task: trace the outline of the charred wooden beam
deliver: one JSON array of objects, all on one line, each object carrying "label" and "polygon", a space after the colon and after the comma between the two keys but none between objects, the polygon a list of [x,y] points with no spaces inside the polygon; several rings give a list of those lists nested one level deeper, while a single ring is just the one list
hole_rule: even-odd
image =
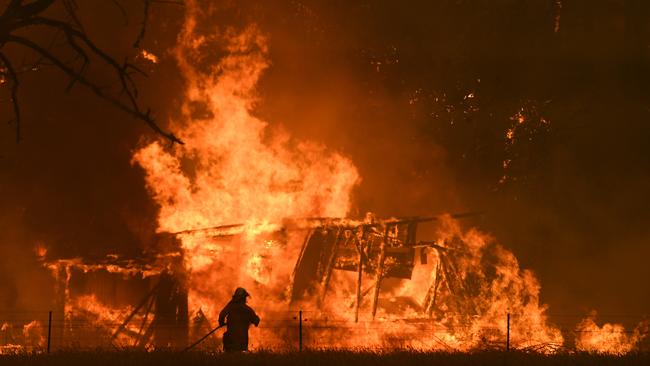
[{"label": "charred wooden beam", "polygon": [[149,325],[147,328],[146,332],[137,340],[136,347],[142,349],[146,348],[147,344],[149,344],[154,334],[154,332],[158,324],[157,323],[156,319],[154,317],[154,319]]},{"label": "charred wooden beam", "polygon": [[156,303],[154,321],[157,325],[154,329],[154,342],[156,347],[171,348],[181,348],[187,346],[187,337],[189,329],[189,322],[187,298],[187,292],[182,281],[177,273],[165,273],[161,274],[158,291],[154,294]]},{"label": "charred wooden beam", "polygon": [[[338,244],[342,230],[343,229],[338,228],[337,232],[333,247],[332,247],[325,271],[321,287],[321,291],[320,302],[323,304],[328,290],[329,284],[336,259],[336,256],[339,244]],[[349,238],[347,236],[345,241],[344,246],[348,244]]]},{"label": "charred wooden beam", "polygon": [[355,317],[355,322],[358,322],[359,316],[359,310],[362,298],[361,288],[362,284],[363,264],[363,259],[364,241],[359,239],[357,246],[359,256],[358,257],[358,266],[357,271],[358,275],[357,282],[356,298]]},{"label": "charred wooden beam", "polygon": [[126,328],[133,318],[149,301],[154,302],[154,297],[158,289],[160,282],[149,291],[149,292],[133,310],[114,332],[111,338],[111,342],[117,338],[121,332],[125,332]]},{"label": "charred wooden beam", "polygon": [[451,294],[455,300],[457,307],[458,311],[464,312],[464,305],[462,299],[464,296],[463,292],[458,287],[458,281],[455,275],[455,270],[451,266],[448,260],[445,255],[441,254],[440,257],[441,264],[441,268],[444,274],[446,284]]},{"label": "charred wooden beam", "polygon": [[386,254],[386,242],[388,234],[388,227],[386,227],[380,246],[380,255],[378,259],[378,263],[376,273],[376,281],[373,299],[372,310],[372,317],[374,320],[376,313],[378,304],[379,296],[380,289],[382,280],[384,276],[384,269]]},{"label": "charred wooden beam", "polygon": [[428,314],[429,318],[431,318],[436,305],[437,296],[439,287],[441,282],[441,277],[442,275],[440,265],[441,267],[441,262],[439,261],[437,262],[434,274],[435,276],[433,284],[430,287],[425,298],[424,305],[425,312]]},{"label": "charred wooden beam", "polygon": [[147,321],[152,311],[152,309],[155,303],[154,298],[155,297],[151,296],[140,327],[138,332],[137,335],[136,341],[134,345],[136,347],[143,335],[143,329],[144,331],[146,324],[147,326]]}]

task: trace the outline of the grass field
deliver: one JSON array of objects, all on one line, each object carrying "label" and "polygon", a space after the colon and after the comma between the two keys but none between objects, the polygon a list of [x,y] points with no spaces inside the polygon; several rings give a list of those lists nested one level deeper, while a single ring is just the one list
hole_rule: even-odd
[{"label": "grass field", "polygon": [[327,365],[339,366],[392,365],[398,366],[413,365],[496,365],[500,366],[531,365],[575,365],[596,366],[619,365],[650,365],[650,353],[636,353],[623,356],[613,356],[582,354],[562,354],[547,356],[515,352],[439,353],[428,353],[408,351],[397,351],[381,353],[374,352],[328,351],[313,351],[286,353],[258,352],[246,354],[234,354],[191,352],[186,353],[170,352],[107,352],[103,351],[91,352],[72,352],[66,351],[45,355],[22,355],[0,356],[0,365],[13,365],[110,366],[151,365],[162,366],[166,365],[219,366],[235,365],[239,366],[254,365],[322,366]]}]

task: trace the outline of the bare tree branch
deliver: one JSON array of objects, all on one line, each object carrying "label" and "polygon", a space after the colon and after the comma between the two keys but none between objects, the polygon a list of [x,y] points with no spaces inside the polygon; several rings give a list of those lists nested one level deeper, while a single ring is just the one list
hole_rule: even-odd
[{"label": "bare tree branch", "polygon": [[[26,38],[15,36],[8,36],[7,41],[19,44],[29,48],[38,53],[43,57],[51,62],[69,76],[95,93],[99,97],[108,101],[116,107],[133,116],[142,120],[149,125],[152,129],[172,142],[182,144],[184,143],[171,133],[165,132],[156,124],[151,115],[151,111],[148,109],[145,111],[140,110],[137,104],[127,88],[126,89],[132,103],[131,106],[125,104],[117,98],[106,93],[97,85],[89,81],[83,76],[36,43]],[[122,76],[122,83],[127,76]]]},{"label": "bare tree branch", "polygon": [[12,0],[1,17],[0,16],[0,21],[13,18],[20,19],[27,18],[33,16],[42,12],[52,5],[56,0],[37,0],[27,4],[23,4],[23,0]]},{"label": "bare tree branch", "polygon": [[11,80],[11,96],[14,112],[16,128],[16,141],[19,142],[20,140],[20,109],[18,101],[17,93],[19,85],[19,80],[15,70],[9,59],[2,53],[0,53],[0,60],[4,65],[7,71],[8,75]]},{"label": "bare tree branch", "polygon": [[140,31],[135,41],[133,46],[138,49],[140,45],[140,43],[144,38],[148,21],[149,14],[150,0],[144,0],[143,20],[142,20],[141,24]]},{"label": "bare tree branch", "polygon": [[80,30],[84,31],[83,25],[77,15],[76,11],[78,7],[75,1],[73,0],[63,0],[63,4],[68,14],[72,21]]},{"label": "bare tree branch", "polygon": [[170,4],[183,6],[185,5],[183,1],[165,0],[144,0],[143,19],[141,25],[140,31],[134,43],[134,48],[139,48],[142,40],[144,39],[149,17],[149,11],[151,3]]},{"label": "bare tree branch", "polygon": [[120,4],[118,0],[111,0],[111,1],[120,11],[123,17],[125,25],[129,23],[128,19],[128,15],[126,11],[122,5]]},{"label": "bare tree branch", "polygon": [[[173,143],[183,143],[179,138],[159,127],[153,118],[149,109],[142,109],[137,100],[138,90],[132,76],[136,73],[146,76],[144,72],[126,59],[121,63],[104,51],[89,38],[83,30],[82,24],[76,14],[77,8],[75,0],[61,0],[65,10],[70,18],[68,22],[39,16],[57,0],[36,0],[25,4],[23,0],[11,0],[4,12],[0,17],[0,49],[7,43],[14,43],[34,51],[39,57],[39,61],[46,60],[69,76],[71,79],[65,91],[69,91],[76,83],[83,85],[99,97],[109,102],[114,106],[138,119],[143,121],[156,132]],[[49,30],[65,35],[65,44],[73,51],[75,56],[72,61],[65,61],[48,49],[25,37],[14,35],[13,32],[31,27],[44,27]],[[121,87],[120,94],[116,95],[107,91],[84,75],[87,66],[93,58],[97,58],[112,69]],[[17,140],[20,140],[20,112],[17,101],[18,77],[7,55],[2,55],[1,60],[8,72],[12,83],[12,98],[15,113],[17,130]],[[151,0],[144,0],[144,16],[139,33],[134,45],[136,48],[143,39],[145,34]],[[72,66],[81,58],[81,66]],[[127,99],[124,101],[119,95]]]}]

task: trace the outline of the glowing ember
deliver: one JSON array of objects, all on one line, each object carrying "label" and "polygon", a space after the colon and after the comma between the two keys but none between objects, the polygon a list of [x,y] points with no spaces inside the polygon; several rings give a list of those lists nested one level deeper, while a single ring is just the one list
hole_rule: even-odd
[{"label": "glowing ember", "polygon": [[38,243],[34,249],[34,250],[36,254],[39,259],[44,259],[47,254],[48,250],[46,246],[44,244],[40,243],[39,244]]},{"label": "glowing ember", "polygon": [[158,57],[154,54],[148,51],[143,49],[142,51],[141,49],[140,55],[142,58],[150,62],[155,64],[158,63]]}]

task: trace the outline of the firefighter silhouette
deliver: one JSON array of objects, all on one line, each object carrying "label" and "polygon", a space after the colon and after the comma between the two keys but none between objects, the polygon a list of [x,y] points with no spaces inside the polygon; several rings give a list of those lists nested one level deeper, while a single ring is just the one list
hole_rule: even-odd
[{"label": "firefighter silhouette", "polygon": [[223,309],[219,315],[219,326],[227,325],[227,330],[223,336],[223,343],[225,352],[242,352],[248,350],[248,331],[250,324],[257,326],[259,325],[260,319],[251,307],[246,304],[246,300],[250,296],[246,290],[242,288],[237,288],[234,293],[231,300]]}]

